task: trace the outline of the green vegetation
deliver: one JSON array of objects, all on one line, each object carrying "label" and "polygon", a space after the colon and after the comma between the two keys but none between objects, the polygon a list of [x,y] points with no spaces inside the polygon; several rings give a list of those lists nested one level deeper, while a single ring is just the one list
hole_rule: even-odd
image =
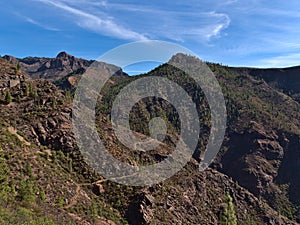
[{"label": "green vegetation", "polygon": [[11,103],[12,101],[12,97],[10,92],[8,91],[7,91],[5,96],[5,100],[7,104]]},{"label": "green vegetation", "polygon": [[66,90],[68,91],[65,91],[65,98],[68,104],[69,103],[72,101],[72,94],[70,90]]},{"label": "green vegetation", "polygon": [[37,90],[32,90],[31,92],[31,96],[35,99],[33,100],[37,100],[38,96],[38,94]]},{"label": "green vegetation", "polygon": [[21,100],[21,99],[20,95],[17,95],[16,101],[19,103]]},{"label": "green vegetation", "polygon": [[[72,180],[80,180],[87,183],[81,172],[83,169],[88,170],[81,159],[75,153],[65,154],[61,151],[52,151],[52,156],[49,156],[41,146],[40,153],[36,153],[37,146],[32,145],[27,147],[14,135],[7,131],[2,129],[6,124],[0,120],[0,146],[4,144],[5,148],[0,148],[0,224],[8,225],[13,224],[50,224],[77,224],[70,218],[64,218],[63,211],[57,211],[56,207],[65,208],[67,199],[69,203],[76,197],[76,189]],[[117,211],[112,209],[110,205],[107,204],[105,199],[100,199],[91,192],[87,186],[83,185],[80,190],[85,191],[89,194],[88,201],[92,201],[91,205],[85,201],[81,202],[82,198],[87,198],[81,196],[74,200],[74,205],[66,210],[92,222],[97,221],[98,217],[102,216],[113,221],[123,221],[122,224],[127,224]],[[66,195],[71,190],[75,191],[72,194]],[[22,132],[18,132],[18,135],[26,135]],[[52,212],[48,213],[49,208]],[[76,172],[71,174],[72,170]],[[51,204],[56,203],[56,205]]]},{"label": "green vegetation", "polygon": [[3,204],[9,200],[11,199],[12,189],[9,185],[9,179],[8,181],[9,173],[9,168],[7,164],[7,160],[4,158],[5,156],[2,148],[0,146],[0,169],[1,167],[0,174],[0,202],[2,202],[2,206],[4,206]]},{"label": "green vegetation", "polygon": [[[263,196],[258,200],[229,178],[216,171],[208,169],[205,173],[199,173],[197,161],[201,153],[205,148],[210,132],[210,111],[205,97],[201,89],[187,74],[169,65],[163,65],[144,76],[163,76],[177,83],[187,92],[196,104],[201,125],[198,145],[194,158],[184,169],[171,178],[152,187],[142,188],[124,186],[105,180],[88,165],[76,147],[72,148],[72,136],[68,119],[74,86],[64,89],[68,91],[58,90],[48,82],[27,81],[21,84],[22,90],[10,89],[10,97],[18,100],[9,107],[1,107],[0,126],[0,199],[0,224],[73,224],[78,223],[72,216],[91,223],[98,223],[99,217],[111,220],[119,224],[126,224],[131,210],[137,213],[142,212],[154,219],[153,224],[162,223],[176,223],[175,219],[182,218],[182,223],[202,224],[215,223],[218,219],[221,225],[252,224],[262,224],[266,216],[273,215],[269,205],[277,210],[275,218],[284,215],[296,221],[296,209],[289,199],[289,189],[293,186],[283,187],[279,195],[273,194],[274,204],[266,203],[261,207]],[[299,108],[286,96],[265,86],[263,82],[246,74],[241,75],[225,67],[215,64],[208,64],[216,74],[224,93],[228,114],[228,131],[221,154],[236,148],[238,153],[243,150],[238,144],[229,146],[231,135],[245,136],[254,130],[253,124],[265,126],[262,131],[274,131],[273,139],[278,139],[282,142],[289,139],[291,134],[299,132]],[[129,149],[120,144],[112,134],[110,114],[113,101],[122,88],[139,77],[114,77],[103,87],[96,110],[97,118],[96,124],[100,135],[109,152],[121,161],[134,165],[149,165],[163,160],[173,149],[177,142],[181,124],[178,114],[172,105],[163,99],[152,97],[146,98],[135,104],[130,113],[130,127],[142,136],[150,133],[148,123],[154,116],[163,118],[167,126],[167,137],[157,150],[145,152]],[[223,194],[223,183],[233,191]],[[280,166],[281,158],[272,161],[275,165]],[[154,88],[159,85],[150,84],[145,88]],[[273,169],[271,164],[267,169]],[[60,84],[65,85],[67,80]],[[134,95],[133,90],[128,91]],[[269,187],[278,185],[274,183]]]},{"label": "green vegetation", "polygon": [[235,212],[234,205],[232,200],[233,200],[229,193],[226,193],[226,203],[224,204],[224,208],[222,213],[220,217],[220,225],[237,225],[237,218]]},{"label": "green vegetation", "polygon": [[52,107],[53,109],[57,109],[57,101],[55,97],[52,102]]},{"label": "green vegetation", "polygon": [[20,71],[21,67],[20,63],[18,63],[16,67],[16,73],[18,73]]},{"label": "green vegetation", "polygon": [[21,178],[21,180],[19,183],[19,187],[18,192],[17,199],[22,202],[22,204],[26,205],[27,206],[32,206],[35,202],[37,197],[35,194],[35,188],[36,188],[32,180],[28,179]]},{"label": "green vegetation", "polygon": [[26,96],[29,96],[30,92],[29,90],[29,86],[27,85],[25,85],[25,91],[24,92]]},{"label": "green vegetation", "polygon": [[[27,224],[34,225],[42,225],[40,224],[47,225],[53,225],[57,224],[50,218],[44,217],[46,216],[37,215],[29,209],[22,207],[18,207],[14,209],[9,209],[0,207],[0,224],[3,225],[23,225]],[[73,223],[68,223],[71,224]]]}]

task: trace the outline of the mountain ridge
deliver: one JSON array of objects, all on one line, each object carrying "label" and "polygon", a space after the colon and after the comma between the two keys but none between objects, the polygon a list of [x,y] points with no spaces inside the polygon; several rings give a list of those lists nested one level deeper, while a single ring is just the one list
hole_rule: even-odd
[{"label": "mountain ridge", "polygon": [[[300,182],[297,177],[300,125],[299,103],[275,87],[270,86],[267,82],[245,72],[233,71],[229,68],[214,64],[208,64],[218,80],[224,93],[228,114],[228,128],[222,149],[213,164],[203,173],[199,173],[198,167],[199,155],[204,149],[210,125],[205,98],[197,86],[182,71],[165,64],[143,76],[163,76],[179,84],[193,97],[202,115],[201,121],[202,131],[199,146],[194,157],[183,170],[166,181],[151,187],[141,188],[134,188],[118,185],[106,180],[92,170],[82,159],[76,145],[71,123],[72,99],[70,92],[76,88],[76,81],[71,89],[52,84],[52,76],[47,80],[24,79],[18,86],[6,87],[1,92],[0,145],[5,157],[0,157],[0,161],[9,167],[9,177],[6,186],[15,189],[6,203],[11,211],[7,212],[0,207],[0,215],[19,213],[12,210],[12,204],[35,212],[30,216],[39,215],[47,216],[60,225],[69,220],[76,224],[127,224],[148,224],[152,223],[171,224],[189,223],[196,224],[221,224],[228,201],[234,205],[238,224],[299,224],[299,196],[297,192]],[[170,131],[163,145],[156,151],[145,153],[133,150],[126,150],[118,141],[112,129],[108,114],[112,103],[119,90],[139,77],[115,76],[106,85],[99,101],[100,105],[96,110],[98,129],[109,151],[119,159],[131,164],[148,163],[162,160],[170,150],[176,138],[177,127],[176,118],[172,116],[172,109],[166,102],[153,98],[146,99],[136,104],[132,111],[131,121],[133,130],[141,135],[148,135],[147,120],[158,115],[171,120],[168,124]],[[1,73],[15,73],[16,64],[12,64],[6,61],[0,61]],[[23,181],[28,189],[35,200],[28,205],[28,198],[21,198]],[[10,103],[5,101],[5,94],[8,90],[12,98]],[[78,75],[75,70],[75,74],[64,74],[61,79]],[[42,208],[42,214],[36,212],[35,205]],[[45,191],[46,201],[42,203],[43,195]],[[63,53],[60,57],[71,57]],[[45,169],[48,173],[40,173]],[[54,218],[57,213],[59,219]],[[50,208],[50,213],[45,213]]]},{"label": "mountain ridge", "polygon": [[[67,75],[82,73],[96,60],[87,60],[82,58],[78,58],[64,51],[60,51],[55,58],[39,57],[34,57],[30,56],[23,58],[16,58],[12,56],[6,55],[2,57],[16,65],[20,63],[21,68],[27,73],[34,79],[40,78],[44,78],[53,81],[57,81],[64,78]],[[267,68],[245,67],[235,67],[229,66],[228,68],[234,72],[241,74],[248,74],[258,79],[262,79],[270,85],[275,88],[281,90],[285,93],[289,95],[294,99],[300,103],[300,74],[300,66],[295,66],[283,68]],[[122,75],[128,75],[123,72],[121,68],[120,69]],[[208,62],[208,65],[213,64]]]},{"label": "mountain ridge", "polygon": [[73,73],[80,69],[86,69],[95,61],[91,60],[87,60],[75,57],[65,52],[61,52],[54,58],[29,57],[27,57],[20,59],[16,58],[12,56],[3,56],[3,58],[15,64],[19,64],[24,71],[29,74],[32,79],[37,79],[42,78],[47,79],[53,81],[61,78],[67,74]]}]

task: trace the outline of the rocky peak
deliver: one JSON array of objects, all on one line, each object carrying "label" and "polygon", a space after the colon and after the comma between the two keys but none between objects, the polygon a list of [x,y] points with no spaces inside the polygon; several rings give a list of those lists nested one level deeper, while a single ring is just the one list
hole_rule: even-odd
[{"label": "rocky peak", "polygon": [[56,59],[67,58],[73,58],[74,60],[75,57],[71,55],[64,51],[60,52],[56,57]]},{"label": "rocky peak", "polygon": [[60,79],[66,75],[74,73],[79,70],[84,70],[94,62],[92,60],[88,60],[77,58],[71,55],[64,51],[58,54],[55,58],[33,57],[28,57],[20,59],[9,56],[4,56],[3,58],[15,64],[20,64],[23,71],[29,74],[32,79],[36,79],[43,78],[48,80],[53,81]]},{"label": "rocky peak", "polygon": [[8,61],[14,63],[12,64],[17,64],[18,63],[18,59],[17,59],[14,57],[9,55],[5,55],[4,57],[3,55],[3,59],[7,60]]}]

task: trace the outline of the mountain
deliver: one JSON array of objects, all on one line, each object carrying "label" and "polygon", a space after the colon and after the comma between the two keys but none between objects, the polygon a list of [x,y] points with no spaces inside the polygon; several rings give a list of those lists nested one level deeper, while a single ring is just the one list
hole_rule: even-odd
[{"label": "mountain", "polygon": [[[149,135],[148,123],[150,119],[159,116],[167,120],[168,132],[164,141],[154,151],[139,151],[125,148],[114,133],[109,116],[114,99],[121,89],[130,83],[141,78],[157,76],[167,78],[177,83],[191,96],[197,107],[201,127],[197,149],[189,163],[179,172],[165,181],[149,187],[133,187],[117,184],[102,177],[87,164],[77,146],[72,125],[72,97],[78,81],[86,68],[64,69],[58,73],[61,63],[48,68],[41,66],[47,62],[53,62],[61,57],[77,59],[64,53],[55,59],[32,58],[39,66],[31,70],[36,71],[41,67],[44,75],[37,75],[47,79],[34,79],[35,72],[26,74],[26,65],[18,59],[3,57],[9,61],[0,58],[0,77],[10,80],[18,80],[18,85],[0,87],[0,195],[0,224],[183,224],[296,224],[300,221],[299,170],[300,107],[294,96],[287,90],[295,88],[287,86],[278,74],[272,79],[262,73],[254,74],[255,69],[231,68],[212,63],[208,65],[215,75],[223,90],[228,116],[226,135],[220,152],[210,167],[203,172],[199,172],[199,163],[207,142],[211,127],[208,104],[202,89],[186,74],[169,64],[164,64],[146,74],[131,77],[121,72],[111,78],[102,91],[96,107],[96,124],[98,132],[109,152],[115,157],[132,165],[143,165],[161,161],[174,150],[180,131],[180,123],[173,107],[166,101],[159,98],[149,97],[140,101],[132,108],[130,116],[130,125],[135,134],[142,138]],[[179,53],[171,59],[180,63],[195,59]],[[100,62],[102,69],[101,73],[106,73],[118,67]],[[296,70],[287,69],[295,79],[295,83],[299,79]],[[11,97],[10,102],[6,97],[8,92]],[[18,61],[22,67],[17,69]]]},{"label": "mountain", "polygon": [[23,71],[29,74],[32,79],[37,79],[42,78],[53,81],[61,78],[67,75],[79,71],[77,70],[85,69],[90,66],[93,62],[93,60],[87,60],[74,57],[65,52],[61,52],[54,58],[49,58],[27,57],[22,59],[14,58],[16,57],[6,55],[6,56],[2,57],[16,65],[19,63]]},{"label": "mountain", "polygon": [[261,79],[268,83],[271,86],[289,95],[297,101],[300,102],[300,66],[296,66],[296,67],[285,68],[273,69],[267,69],[245,68],[231,68],[232,70],[237,72],[241,74],[248,74],[256,78],[257,79]]}]

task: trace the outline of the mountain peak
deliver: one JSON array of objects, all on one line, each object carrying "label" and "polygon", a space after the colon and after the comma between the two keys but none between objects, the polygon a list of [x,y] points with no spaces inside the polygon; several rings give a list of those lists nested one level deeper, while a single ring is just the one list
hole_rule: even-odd
[{"label": "mountain peak", "polygon": [[59,53],[56,58],[69,58],[73,57],[73,56],[64,51],[63,51]]},{"label": "mountain peak", "polygon": [[6,55],[2,57],[4,59],[10,62],[12,62],[16,64],[18,60],[14,57],[10,55]]}]

